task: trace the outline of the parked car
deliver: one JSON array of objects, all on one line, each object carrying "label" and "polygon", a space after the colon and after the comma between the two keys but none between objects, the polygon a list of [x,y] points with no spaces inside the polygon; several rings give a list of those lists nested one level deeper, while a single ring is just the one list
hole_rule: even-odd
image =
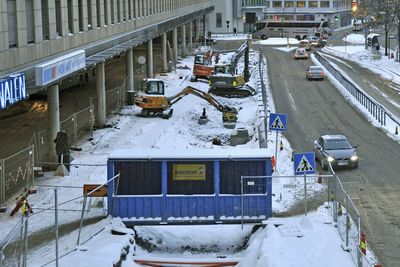
[{"label": "parked car", "polygon": [[325,74],[322,68],[323,67],[317,66],[311,66],[307,68],[306,74],[306,78],[309,80],[317,79],[322,80],[324,80]]},{"label": "parked car", "polygon": [[311,50],[311,46],[309,40],[304,39],[304,40],[299,41],[298,46],[299,48],[303,48],[307,51],[310,51]]},{"label": "parked car", "polygon": [[[216,40],[211,38],[206,37],[206,45],[212,45],[216,44]],[[199,36],[198,41],[200,44],[204,44],[204,36]]]},{"label": "parked car", "polygon": [[343,135],[323,135],[314,141],[314,149],[316,160],[320,162],[322,168],[326,170],[329,166],[329,162],[333,168],[342,167],[350,167],[357,168],[359,163],[359,159],[356,152],[356,146],[351,145],[347,138]]},{"label": "parked car", "polygon": [[294,59],[308,59],[308,55],[307,51],[303,48],[297,48],[294,54]]}]

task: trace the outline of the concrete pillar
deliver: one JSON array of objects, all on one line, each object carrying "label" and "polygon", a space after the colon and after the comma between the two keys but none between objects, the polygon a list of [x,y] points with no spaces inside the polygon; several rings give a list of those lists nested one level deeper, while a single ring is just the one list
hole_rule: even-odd
[{"label": "concrete pillar", "polygon": [[173,40],[172,39],[173,43],[173,62],[175,66],[177,63],[178,48],[177,33],[177,28],[175,28],[174,27],[172,36]]},{"label": "concrete pillar", "polygon": [[105,82],[105,65],[103,61],[102,63],[98,63],[96,66],[96,79],[97,101],[97,111],[98,127],[100,128],[104,127],[104,126],[106,122],[106,103]]},{"label": "concrete pillar", "polygon": [[48,115],[48,122],[49,136],[48,134],[49,140],[48,139],[49,147],[49,156],[50,161],[55,162],[59,161],[55,149],[55,144],[53,140],[56,138],[57,134],[60,130],[60,122],[59,99],[59,88],[58,83],[47,88]]},{"label": "concrete pillar", "polygon": [[147,76],[148,78],[152,78],[154,77],[153,66],[153,41],[151,38],[147,43]]},{"label": "concrete pillar", "polygon": [[161,46],[162,52],[162,72],[168,72],[168,65],[167,48],[167,33],[164,32],[162,35],[162,48]]},{"label": "concrete pillar", "polygon": [[190,23],[189,21],[188,37],[188,45],[189,49],[193,49],[193,22],[191,21]]},{"label": "concrete pillar", "polygon": [[182,48],[182,57],[185,57],[186,55],[186,26],[184,23],[181,27],[182,31],[181,29],[181,34],[182,44],[181,42]]},{"label": "concrete pillar", "polygon": [[130,48],[127,52],[126,62],[127,80],[127,91],[129,92],[133,92],[134,90],[134,80],[133,61],[133,48]]}]

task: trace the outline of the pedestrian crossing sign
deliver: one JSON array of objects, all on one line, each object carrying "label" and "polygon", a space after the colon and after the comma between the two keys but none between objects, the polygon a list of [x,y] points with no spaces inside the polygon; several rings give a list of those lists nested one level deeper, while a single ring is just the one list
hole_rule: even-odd
[{"label": "pedestrian crossing sign", "polygon": [[313,174],[316,172],[315,153],[313,152],[306,152],[304,153],[298,153],[294,154],[294,174],[296,175]]},{"label": "pedestrian crossing sign", "polygon": [[286,114],[270,113],[269,122],[269,130],[278,131],[286,131],[287,127],[286,122]]}]

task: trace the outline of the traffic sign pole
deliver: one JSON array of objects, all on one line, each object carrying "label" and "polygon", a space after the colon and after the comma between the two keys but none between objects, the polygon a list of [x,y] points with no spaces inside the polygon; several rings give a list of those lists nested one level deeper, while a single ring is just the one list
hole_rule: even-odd
[{"label": "traffic sign pole", "polygon": [[278,159],[277,155],[278,147],[278,131],[276,131],[276,140],[275,145],[276,143],[275,150],[275,161],[276,159],[275,168],[276,172],[278,173],[277,166]]},{"label": "traffic sign pole", "polygon": [[307,215],[307,184],[306,179],[306,175],[304,172],[304,192],[305,194],[304,199],[305,215],[306,217]]}]

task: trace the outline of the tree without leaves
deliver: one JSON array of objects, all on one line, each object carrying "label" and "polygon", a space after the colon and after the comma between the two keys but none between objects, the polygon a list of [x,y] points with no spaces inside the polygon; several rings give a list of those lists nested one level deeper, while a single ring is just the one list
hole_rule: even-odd
[{"label": "tree without leaves", "polygon": [[372,6],[372,10],[375,15],[377,19],[379,24],[383,26],[383,29],[385,33],[385,54],[387,57],[388,53],[388,40],[389,32],[395,22],[396,18],[396,12],[400,13],[398,9],[396,8],[398,3],[400,3],[400,0],[382,0],[384,1],[379,1],[376,5]]}]

